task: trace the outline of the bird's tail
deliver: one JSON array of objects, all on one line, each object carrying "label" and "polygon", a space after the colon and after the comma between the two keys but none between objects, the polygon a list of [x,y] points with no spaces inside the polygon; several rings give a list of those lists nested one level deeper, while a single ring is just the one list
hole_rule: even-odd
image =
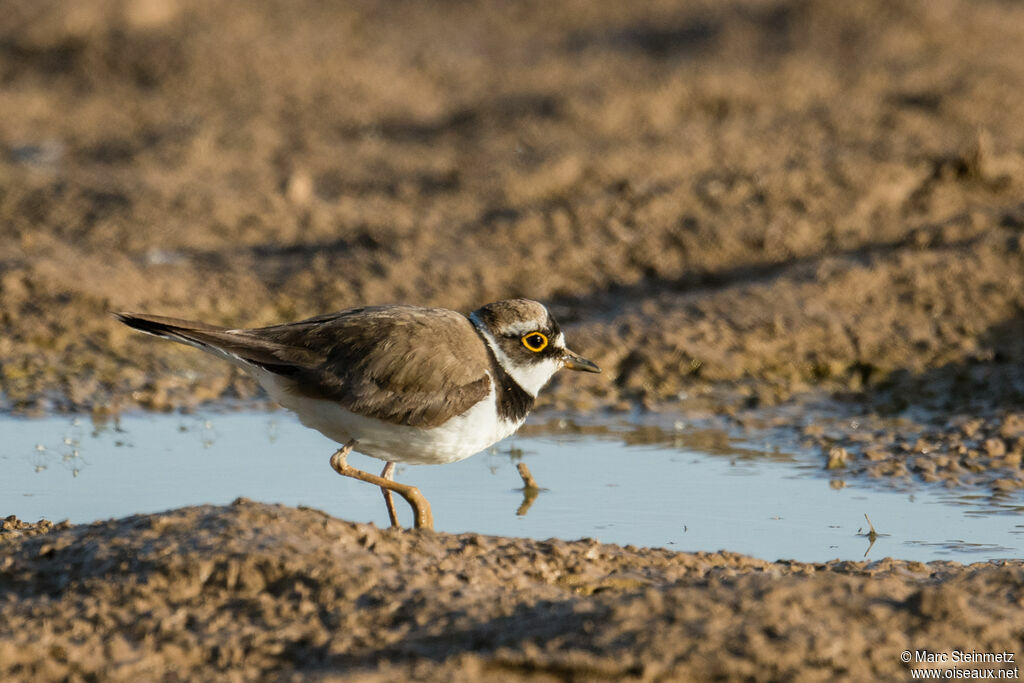
[{"label": "bird's tail", "polygon": [[146,314],[115,312],[114,316],[121,322],[137,330],[153,335],[186,344],[227,360],[242,367],[256,365],[279,373],[307,360],[301,352],[297,357],[294,350],[255,335],[249,330],[233,330],[201,322]]},{"label": "bird's tail", "polygon": [[147,314],[120,312],[114,312],[113,316],[126,325],[142,332],[188,345],[234,362],[238,360],[237,355],[227,350],[224,343],[229,336],[225,328],[207,324],[202,322]]},{"label": "bird's tail", "polygon": [[224,328],[213,326],[201,322],[153,315],[122,312],[116,312],[112,314],[121,322],[137,330],[160,337],[166,338],[193,345],[208,343],[202,339],[205,334],[223,332]]}]

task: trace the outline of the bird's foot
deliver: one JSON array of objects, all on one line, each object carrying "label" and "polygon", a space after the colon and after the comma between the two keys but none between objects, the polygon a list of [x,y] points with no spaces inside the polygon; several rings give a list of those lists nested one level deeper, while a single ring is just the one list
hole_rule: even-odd
[{"label": "bird's foot", "polygon": [[[353,439],[332,455],[330,461],[332,468],[341,475],[361,480],[376,485],[387,492],[384,497],[388,503],[388,493],[392,491],[402,496],[413,509],[415,529],[433,529],[433,520],[431,508],[428,502],[417,487],[399,483],[384,477],[371,474],[353,467],[347,464],[347,457],[356,443]],[[398,526],[397,517],[392,500],[389,506],[389,516],[393,526]]]}]

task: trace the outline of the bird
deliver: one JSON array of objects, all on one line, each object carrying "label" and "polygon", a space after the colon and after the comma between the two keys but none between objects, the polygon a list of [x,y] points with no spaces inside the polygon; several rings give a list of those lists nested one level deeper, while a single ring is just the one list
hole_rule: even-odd
[{"label": "bird", "polygon": [[[138,331],[183,343],[226,360],[248,372],[276,403],[296,414],[300,422],[341,445],[330,457],[330,465],[338,474],[371,483],[381,488],[392,527],[400,527],[392,492],[401,495],[412,508],[415,528],[433,529],[431,506],[417,487],[394,481],[395,464],[446,464],[469,458],[515,432],[524,422],[542,388],[560,368],[599,374],[599,366],[566,347],[564,332],[547,308],[537,301],[519,298],[487,303],[467,315],[450,309],[397,304],[355,307],[294,322],[247,329],[231,329],[190,320],[141,313],[113,312],[119,321]],[[350,466],[346,459],[353,450],[387,463],[379,476]]]}]

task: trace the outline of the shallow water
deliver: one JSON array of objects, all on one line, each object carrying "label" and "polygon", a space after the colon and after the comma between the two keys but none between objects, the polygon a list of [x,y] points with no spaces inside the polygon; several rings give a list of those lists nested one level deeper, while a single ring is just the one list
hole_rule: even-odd
[{"label": "shallow water", "polygon": [[[822,470],[820,460],[810,455],[781,453],[767,446],[731,439],[721,432],[654,433],[648,428],[640,440],[632,430],[598,436],[512,437],[491,450],[450,466],[398,467],[397,480],[418,485],[432,503],[437,530],[546,538],[592,537],[607,542],[693,551],[726,549],[768,559],[825,560],[894,557],[919,560],[950,559],[966,562],[1023,556],[1024,524],[1016,507],[994,503],[988,496],[916,484],[899,491],[890,484],[850,481],[841,487]],[[94,426],[89,420],[60,417],[0,420],[0,516],[85,522],[202,503],[226,504],[240,495],[262,501],[316,507],[341,518],[387,525],[387,515],[378,488],[336,475],[327,463],[335,445],[285,413],[250,412],[195,415],[129,415],[112,424]],[[525,461],[543,489],[531,503],[524,497],[516,463]],[[378,473],[382,462],[355,454],[349,460],[355,466]],[[869,550],[865,512],[881,535]],[[403,522],[412,521],[407,506],[398,498]]]}]

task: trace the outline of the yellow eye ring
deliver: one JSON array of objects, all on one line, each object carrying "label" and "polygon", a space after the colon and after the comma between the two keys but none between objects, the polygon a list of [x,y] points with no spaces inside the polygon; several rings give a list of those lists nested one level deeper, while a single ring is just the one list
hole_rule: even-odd
[{"label": "yellow eye ring", "polygon": [[533,352],[539,352],[548,346],[548,339],[544,334],[535,331],[527,334],[522,337],[521,340],[524,346],[529,350]]}]

